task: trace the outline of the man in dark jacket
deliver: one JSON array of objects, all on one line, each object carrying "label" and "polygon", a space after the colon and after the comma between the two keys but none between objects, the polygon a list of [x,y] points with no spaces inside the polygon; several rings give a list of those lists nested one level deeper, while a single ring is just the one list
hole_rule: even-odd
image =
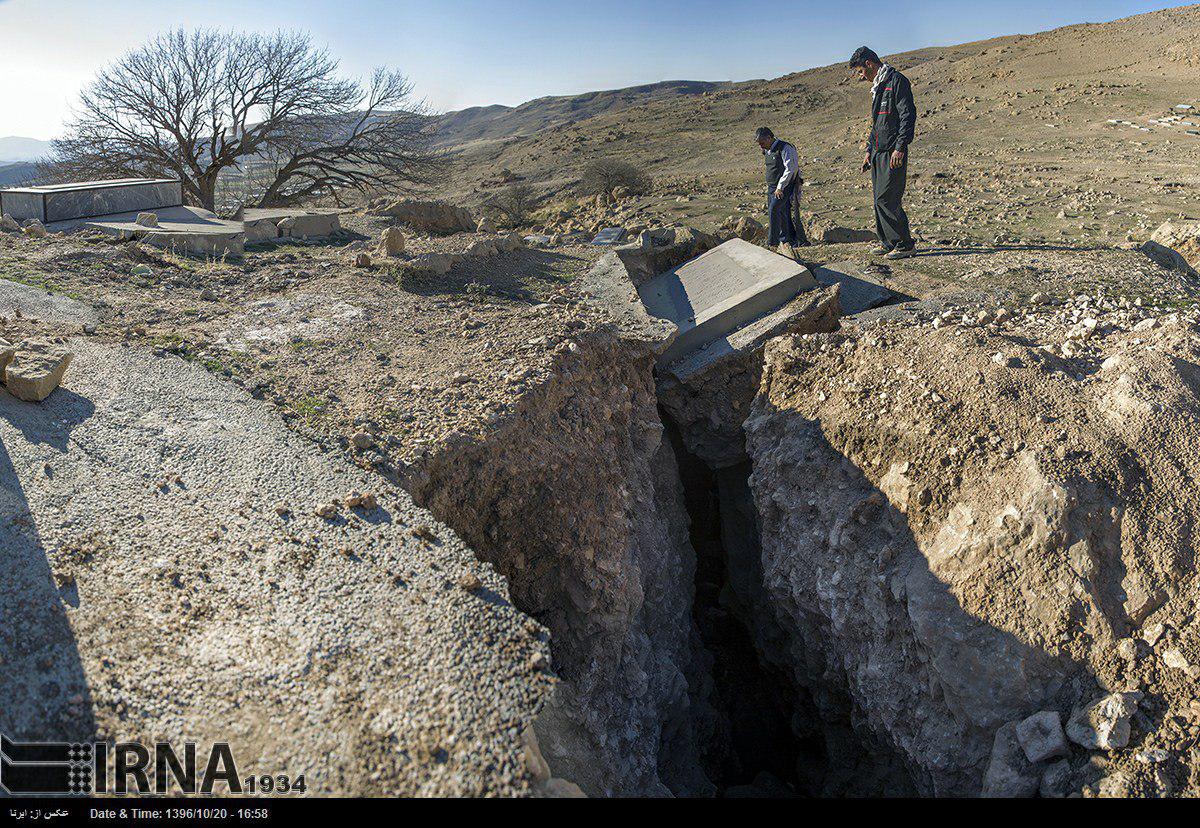
[{"label": "man in dark jacket", "polygon": [[793,205],[797,202],[802,181],[798,167],[799,162],[797,149],[791,144],[776,138],[772,130],[761,126],[755,133],[755,138],[763,153],[766,171],[767,199],[767,210],[769,222],[768,244],[772,247],[778,246],[779,253],[793,259],[797,258],[794,246],[808,246],[803,228],[793,216]]},{"label": "man in dark jacket", "polygon": [[913,254],[914,246],[908,219],[902,205],[907,173],[908,148],[914,136],[916,116],[910,81],[897,70],[882,61],[874,51],[864,46],[856,50],[850,61],[850,67],[857,71],[860,80],[872,83],[871,127],[867,142],[863,171],[871,170],[877,234],[880,245],[871,252],[892,259],[905,258]]}]

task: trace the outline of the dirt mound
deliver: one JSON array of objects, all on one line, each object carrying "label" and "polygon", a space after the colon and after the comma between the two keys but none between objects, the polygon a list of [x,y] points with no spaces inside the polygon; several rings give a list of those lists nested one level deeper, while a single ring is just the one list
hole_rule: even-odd
[{"label": "dirt mound", "polygon": [[[1194,317],[1157,316],[1134,306],[1083,297],[1068,306],[1027,313],[936,317],[921,324],[885,324],[828,335],[780,338],[768,346],[762,388],[746,425],[755,499],[761,521],[763,582],[787,644],[777,661],[815,696],[831,754],[851,735],[897,761],[896,791],[908,780],[926,794],[969,794],[1016,779],[1010,793],[1165,795],[1197,790],[1200,761],[1191,749],[1200,720],[1194,693],[1200,669],[1200,639],[1192,622],[1198,590],[1195,531],[1200,502],[1193,481],[1200,472],[1200,339]],[[1068,726],[1069,750],[1032,763],[1013,750],[1015,727],[1037,712]],[[1127,743],[1097,752],[1079,743],[1097,740],[1084,707],[1115,691],[1134,695],[1098,708],[1132,731]],[[851,785],[850,771],[825,783],[831,793]]]},{"label": "dirt mound", "polygon": [[391,217],[400,223],[428,233],[446,235],[458,232],[473,232],[476,228],[477,224],[470,212],[463,208],[442,201],[429,201],[399,200],[399,201],[372,204],[372,211],[374,215]]}]

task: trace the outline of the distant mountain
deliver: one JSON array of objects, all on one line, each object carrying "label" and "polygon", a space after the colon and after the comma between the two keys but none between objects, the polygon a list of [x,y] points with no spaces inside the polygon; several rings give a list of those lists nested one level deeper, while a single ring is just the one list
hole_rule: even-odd
[{"label": "distant mountain", "polygon": [[30,162],[18,162],[9,164],[0,164],[0,187],[10,187],[23,185],[31,181],[36,174],[37,164]]},{"label": "distant mountain", "polygon": [[662,102],[697,96],[730,86],[728,82],[684,81],[666,81],[620,89],[590,92],[577,95],[543,97],[512,107],[497,105],[470,108],[446,114],[438,119],[437,142],[451,146],[470,141],[494,139],[505,140],[532,135],[548,128],[574,123],[601,115],[655,102]]},{"label": "distant mountain", "polygon": [[11,136],[9,137],[0,137],[0,164],[8,164],[16,162],[23,162],[36,161],[49,155],[51,151],[51,142],[28,138]]}]

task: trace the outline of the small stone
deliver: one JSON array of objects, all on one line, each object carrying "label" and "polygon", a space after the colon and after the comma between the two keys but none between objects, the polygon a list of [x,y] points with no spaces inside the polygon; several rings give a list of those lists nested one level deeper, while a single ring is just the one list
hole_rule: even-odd
[{"label": "small stone", "polygon": [[373,263],[371,255],[365,251],[363,252],[359,252],[355,257],[354,266],[358,268],[370,268]]},{"label": "small stone", "polygon": [[990,759],[984,778],[981,795],[985,797],[1031,797],[1037,792],[1041,775],[1035,765],[1028,760],[1017,736],[1018,723],[1008,722],[996,731]]},{"label": "small stone", "polygon": [[1119,641],[1117,647],[1118,655],[1123,659],[1131,662],[1137,659],[1137,643],[1135,639],[1131,638],[1126,638]]},{"label": "small stone", "polygon": [[1149,646],[1153,647],[1163,635],[1165,631],[1165,626],[1161,623],[1155,623],[1146,628],[1142,634],[1142,638]]},{"label": "small stone", "polygon": [[1165,664],[1169,667],[1187,672],[1190,671],[1191,666],[1187,659],[1178,648],[1171,648],[1163,652],[1162,658]]},{"label": "small stone", "polygon": [[142,212],[137,215],[135,222],[138,226],[150,228],[158,227],[159,222],[158,217],[155,213],[147,212]]},{"label": "small stone", "polygon": [[1136,712],[1142,693],[1136,692],[1116,693],[1103,696],[1082,707],[1076,708],[1067,724],[1066,733],[1072,741],[1085,748],[1110,750],[1127,746],[1131,732],[1130,719]]},{"label": "small stone", "polygon": [[464,574],[459,578],[457,583],[460,588],[468,592],[472,592],[482,587],[482,582],[478,576],[473,573],[469,572]]},{"label": "small stone", "polygon": [[535,671],[539,671],[545,669],[548,665],[549,662],[544,653],[538,652],[532,655],[529,662],[531,669]]},{"label": "small stone", "polygon": [[274,508],[275,512],[280,516],[285,516],[290,514],[290,509],[287,505],[283,503],[278,503]]},{"label": "small stone", "polygon": [[1067,798],[1072,792],[1072,778],[1070,765],[1067,760],[1063,759],[1048,764],[1042,774],[1038,790],[1039,795],[1044,798]]},{"label": "small stone", "polygon": [[21,232],[20,224],[9,214],[3,214],[0,218],[0,230],[8,232]]},{"label": "small stone", "polygon": [[352,435],[350,439],[353,446],[360,450],[370,449],[374,444],[374,438],[369,432],[361,431]]},{"label": "small stone", "polygon": [[1029,762],[1039,763],[1045,760],[1066,755],[1068,750],[1058,711],[1042,711],[1027,718],[1016,726],[1016,736]]},{"label": "small stone", "polygon": [[1031,296],[1030,302],[1035,305],[1044,305],[1049,304],[1049,298],[1045,293],[1037,292]]},{"label": "small stone", "polygon": [[48,232],[40,220],[33,219],[26,223],[23,229],[23,233],[28,236],[34,238],[43,238],[48,236]]},{"label": "small stone", "polygon": [[316,506],[313,511],[314,515],[323,519],[330,520],[337,516],[338,510],[337,504],[332,502],[325,502]]},{"label": "small stone", "polygon": [[485,217],[480,219],[476,227],[476,232],[481,233],[496,233],[496,227],[494,223],[491,219]]},{"label": "small stone", "polygon": [[45,399],[60,383],[72,359],[72,353],[62,346],[43,340],[31,340],[22,343],[6,361],[3,374],[6,387],[13,396],[26,401],[37,402]]},{"label": "small stone", "polygon": [[1098,796],[1101,798],[1128,798],[1130,791],[1128,778],[1122,772],[1117,772],[1100,780],[1098,787]]},{"label": "small stone", "polygon": [[389,256],[398,256],[403,254],[405,249],[405,238],[400,228],[396,226],[390,226],[382,231],[379,248],[382,254]]},{"label": "small stone", "polygon": [[371,510],[377,507],[377,502],[373,493],[366,493],[355,490],[347,494],[344,498],[344,503],[347,508],[357,508],[367,510]]}]

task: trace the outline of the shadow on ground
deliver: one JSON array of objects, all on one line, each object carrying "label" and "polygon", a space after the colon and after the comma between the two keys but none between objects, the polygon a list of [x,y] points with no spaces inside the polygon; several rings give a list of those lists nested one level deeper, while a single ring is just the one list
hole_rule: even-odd
[{"label": "shadow on ground", "polygon": [[65,453],[72,428],[90,417],[95,409],[89,401],[64,389],[57,390],[53,406],[22,402],[0,391],[0,551],[0,617],[8,621],[0,627],[0,733],[17,740],[92,742],[97,736],[91,695],[65,607],[78,605],[79,596],[70,572],[54,572],[31,512],[22,478],[32,483],[36,475],[49,474],[49,466],[16,470],[9,447],[17,440],[46,445]]}]

